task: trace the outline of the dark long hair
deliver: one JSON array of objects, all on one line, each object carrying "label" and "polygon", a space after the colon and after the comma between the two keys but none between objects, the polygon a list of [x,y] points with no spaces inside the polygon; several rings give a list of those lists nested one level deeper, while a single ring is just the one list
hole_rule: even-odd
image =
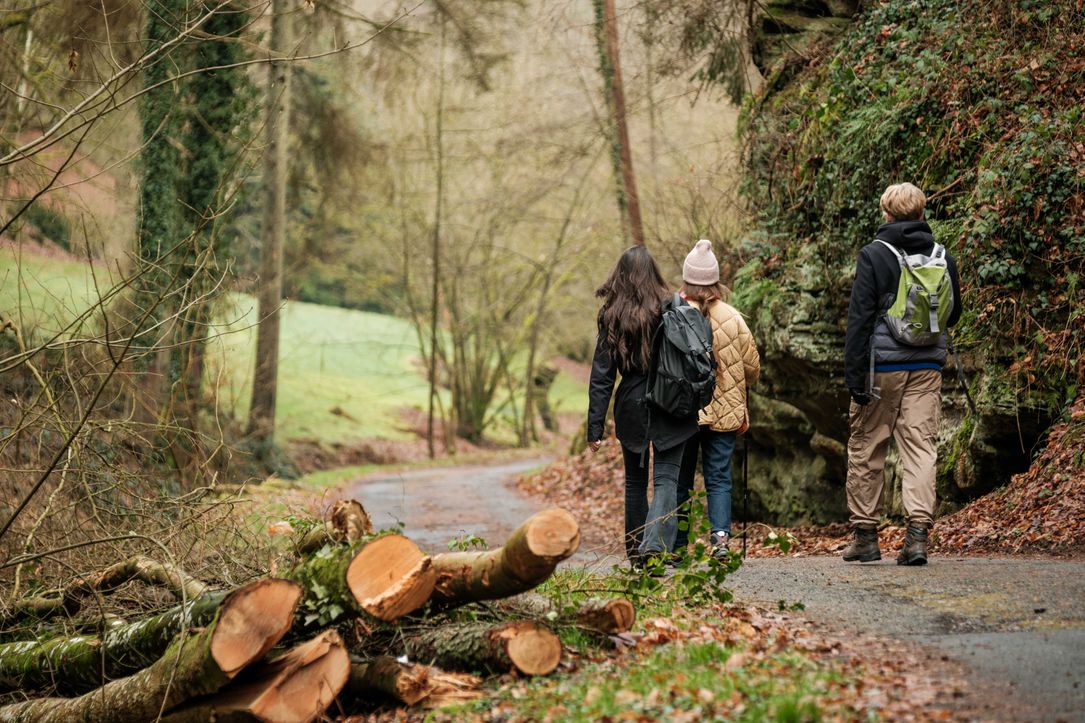
[{"label": "dark long hair", "polygon": [[668,295],[667,287],[656,263],[644,246],[633,246],[624,252],[606,280],[596,291],[596,296],[604,299],[598,318],[599,329],[605,340],[612,358],[622,370],[647,371],[649,363],[651,340],[661,314],[661,304]]}]

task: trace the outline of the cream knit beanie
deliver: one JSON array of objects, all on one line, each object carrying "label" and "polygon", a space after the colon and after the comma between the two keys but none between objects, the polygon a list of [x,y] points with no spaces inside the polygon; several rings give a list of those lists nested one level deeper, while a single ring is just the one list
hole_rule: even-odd
[{"label": "cream knit beanie", "polygon": [[683,280],[687,283],[704,286],[708,286],[718,283],[720,278],[719,264],[711,248],[711,241],[703,239],[698,241],[694,248],[686,257],[683,269]]}]

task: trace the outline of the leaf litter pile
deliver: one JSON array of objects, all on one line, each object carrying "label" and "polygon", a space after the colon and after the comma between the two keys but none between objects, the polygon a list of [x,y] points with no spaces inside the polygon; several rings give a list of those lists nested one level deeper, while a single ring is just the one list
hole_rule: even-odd
[{"label": "leaf litter pile", "polygon": [[[1006,554],[1023,553],[1076,554],[1085,549],[1085,395],[1081,395],[1070,410],[1069,420],[1053,426],[1045,449],[1027,472],[1014,476],[1009,484],[936,521],[931,541],[932,552],[950,554],[987,553]],[[611,437],[594,456],[589,450],[555,463],[537,473],[520,479],[520,489],[569,510],[579,519],[584,530],[595,530],[600,545],[605,541],[615,548],[623,533],[624,480],[620,444]],[[845,522],[828,525],[796,527],[787,530],[794,542],[787,553],[767,538],[773,533],[765,526],[750,526],[749,554],[753,556],[799,556],[836,554],[847,544],[851,530]],[[880,536],[883,552],[900,550],[905,529],[898,525],[885,525]]]}]

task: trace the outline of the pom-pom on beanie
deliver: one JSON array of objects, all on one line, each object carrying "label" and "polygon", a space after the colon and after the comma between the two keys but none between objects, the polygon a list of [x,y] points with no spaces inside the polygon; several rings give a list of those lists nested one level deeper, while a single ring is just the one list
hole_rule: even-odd
[{"label": "pom-pom on beanie", "polygon": [[695,285],[708,286],[718,283],[720,278],[719,264],[712,250],[710,240],[704,239],[698,241],[694,248],[686,257],[683,268],[683,281]]}]

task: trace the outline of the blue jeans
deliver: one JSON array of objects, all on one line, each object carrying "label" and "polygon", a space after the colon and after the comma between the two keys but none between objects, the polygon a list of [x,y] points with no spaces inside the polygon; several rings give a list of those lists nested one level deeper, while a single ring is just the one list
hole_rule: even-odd
[{"label": "blue jeans", "polygon": [[648,465],[648,454],[633,452],[623,446],[623,458],[625,469],[625,544],[627,555],[631,560],[639,554],[650,554],[673,550],[677,527],[677,486],[684,445],[679,444],[666,450],[653,449],[652,467],[653,497],[650,508],[647,503]]},{"label": "blue jeans", "polygon": [[[736,432],[716,432],[705,426],[700,426],[697,434],[687,442],[679,476],[677,503],[682,513],[679,519],[687,519],[689,509],[683,506],[688,502],[693,490],[698,451],[701,453],[709,520],[712,531],[722,531],[730,533],[732,520],[731,507],[732,477],[732,462],[737,436]],[[675,549],[684,549],[688,544],[688,530],[679,529],[676,538]]]}]

